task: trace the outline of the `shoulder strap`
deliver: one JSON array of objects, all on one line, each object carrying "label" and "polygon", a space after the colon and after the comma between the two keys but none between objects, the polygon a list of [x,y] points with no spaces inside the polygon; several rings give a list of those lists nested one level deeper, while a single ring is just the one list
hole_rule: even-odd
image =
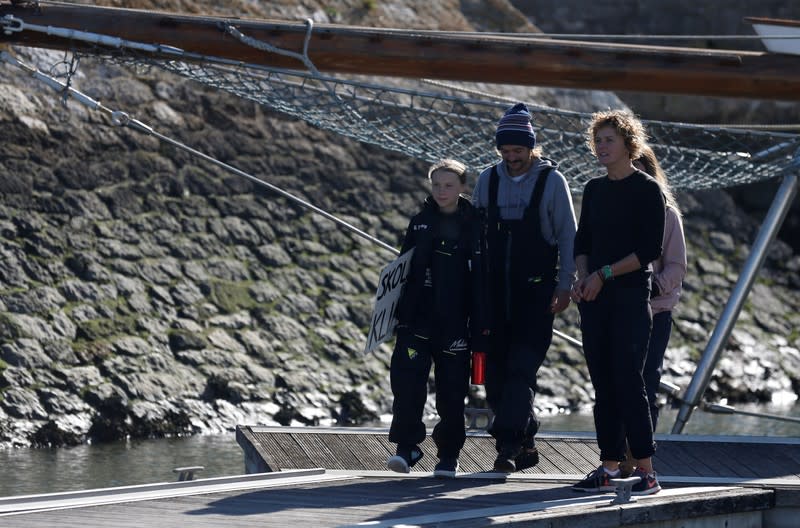
[{"label": "shoulder strap", "polygon": [[552,166],[547,166],[539,175],[533,191],[528,205],[526,208],[524,215],[527,216],[529,212],[538,211],[544,191],[547,179],[550,173],[555,168]]},{"label": "shoulder strap", "polygon": [[499,209],[497,197],[498,196],[499,176],[496,165],[494,165],[491,170],[489,184],[488,211],[488,222],[490,226],[495,226],[499,220]]}]

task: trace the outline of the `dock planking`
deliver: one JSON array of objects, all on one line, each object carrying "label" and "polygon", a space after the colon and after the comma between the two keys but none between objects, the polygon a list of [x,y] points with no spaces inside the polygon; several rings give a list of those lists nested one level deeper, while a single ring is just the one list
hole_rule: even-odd
[{"label": "dock planking", "polygon": [[[743,480],[774,479],[800,480],[800,439],[791,438],[678,435],[656,435],[657,449],[653,463],[660,476],[678,479],[682,477],[721,479],[737,483]],[[388,441],[388,431],[379,429],[239,426],[237,430],[237,440],[242,448],[269,454],[275,465],[272,470],[318,467],[366,471],[386,470],[386,459],[394,453],[395,446]],[[568,476],[583,475],[600,465],[599,450],[593,433],[540,433],[536,439],[541,461],[538,465],[518,473],[528,475]],[[483,429],[469,432],[459,460],[461,471],[467,473],[485,472],[491,470],[495,455],[494,441]],[[421,445],[426,455],[411,472],[431,472],[437,460],[435,445],[429,435]],[[294,446],[293,456],[289,457],[275,446],[287,444]]]}]

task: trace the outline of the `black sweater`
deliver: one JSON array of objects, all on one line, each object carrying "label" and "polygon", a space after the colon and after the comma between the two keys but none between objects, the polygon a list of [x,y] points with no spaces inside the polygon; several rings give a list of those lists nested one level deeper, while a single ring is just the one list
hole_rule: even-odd
[{"label": "black sweater", "polygon": [[579,223],[574,246],[574,256],[584,255],[588,256],[588,271],[592,272],[605,265],[614,263],[634,252],[643,268],[615,278],[614,284],[621,287],[648,286],[650,271],[649,263],[661,254],[664,228],[665,208],[663,195],[657,182],[647,174],[638,170],[629,176],[620,180],[611,180],[607,176],[590,180],[585,186]]}]

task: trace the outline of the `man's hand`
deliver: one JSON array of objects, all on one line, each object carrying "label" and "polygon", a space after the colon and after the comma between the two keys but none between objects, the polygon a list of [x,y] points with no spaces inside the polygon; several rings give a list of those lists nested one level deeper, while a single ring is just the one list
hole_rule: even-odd
[{"label": "man's hand", "polygon": [[552,298],[550,307],[551,313],[555,314],[559,313],[563,311],[569,306],[570,300],[570,291],[566,290],[559,290],[557,289],[554,294]]}]

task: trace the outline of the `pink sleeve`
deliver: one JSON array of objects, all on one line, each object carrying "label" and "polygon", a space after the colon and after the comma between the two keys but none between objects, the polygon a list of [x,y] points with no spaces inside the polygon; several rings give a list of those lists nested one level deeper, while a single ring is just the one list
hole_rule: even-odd
[{"label": "pink sleeve", "polygon": [[670,292],[681,286],[687,271],[687,265],[686,248],[681,219],[671,207],[667,207],[666,212],[663,248],[660,265],[654,275],[654,279],[662,295]]}]

